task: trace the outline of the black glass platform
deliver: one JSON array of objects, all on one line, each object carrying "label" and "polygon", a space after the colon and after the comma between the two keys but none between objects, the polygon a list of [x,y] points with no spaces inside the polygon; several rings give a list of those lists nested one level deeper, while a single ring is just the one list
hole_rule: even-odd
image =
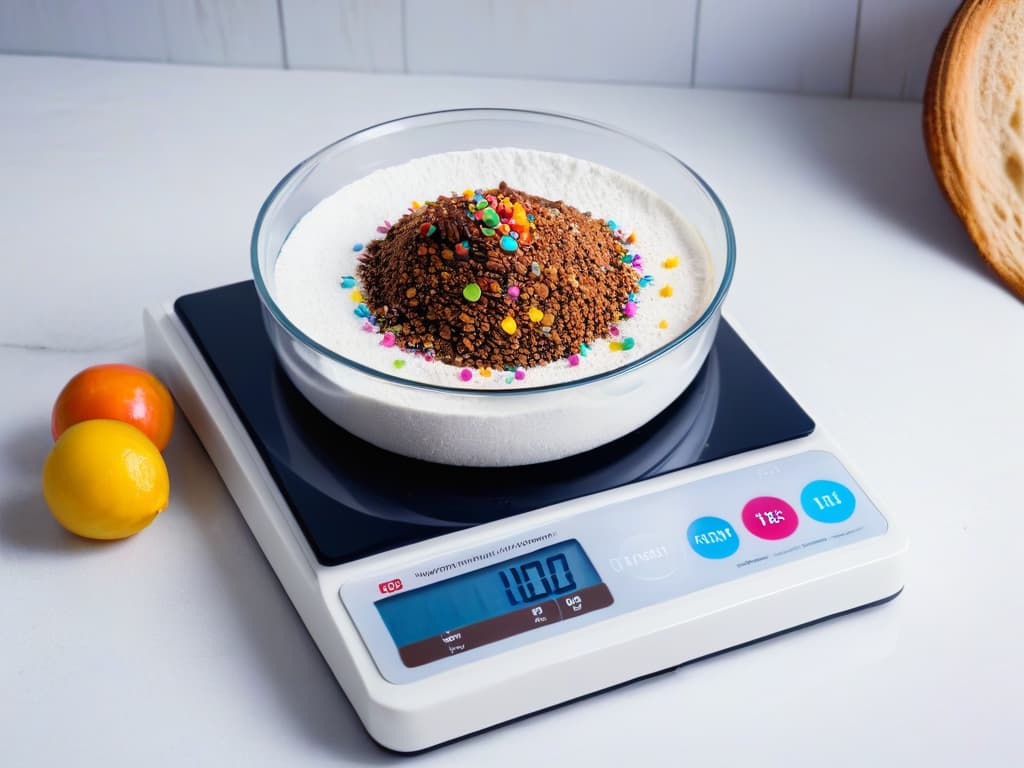
[{"label": "black glass platform", "polygon": [[487,469],[453,467],[406,458],[367,444],[326,419],[297,391],[279,365],[264,328],[254,283],[244,282],[183,296],[174,307],[229,399],[282,492],[319,561],[327,565],[338,564],[449,532],[810,434],[815,424],[724,320],[720,325],[716,341],[702,370],[684,394],[652,421],[618,441],[570,458],[522,467]]}]

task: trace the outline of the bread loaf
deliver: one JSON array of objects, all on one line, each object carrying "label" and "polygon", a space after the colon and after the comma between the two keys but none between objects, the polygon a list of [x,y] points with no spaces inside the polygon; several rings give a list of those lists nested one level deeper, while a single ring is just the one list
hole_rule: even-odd
[{"label": "bread loaf", "polygon": [[924,132],[931,164],[943,191],[984,258],[1020,298],[1024,300],[1024,102],[1024,0],[965,0],[940,39],[931,66],[924,102]]}]

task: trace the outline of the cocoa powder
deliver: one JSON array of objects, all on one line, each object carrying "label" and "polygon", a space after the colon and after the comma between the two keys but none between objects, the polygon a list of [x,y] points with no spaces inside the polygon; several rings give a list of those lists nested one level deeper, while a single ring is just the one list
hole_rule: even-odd
[{"label": "cocoa powder", "polygon": [[[508,369],[541,365],[565,358],[609,334],[609,326],[619,320],[630,294],[638,290],[638,273],[621,259],[627,249],[604,222],[561,201],[550,201],[507,186],[503,181],[497,189],[478,191],[473,199],[460,195],[444,196],[401,217],[382,238],[369,242],[359,272],[365,301],[382,331],[394,332],[397,344],[408,350],[432,350],[437,359],[456,366]],[[514,251],[502,249],[503,228],[519,234]],[[479,287],[479,299],[472,301],[476,289],[465,290],[472,283]],[[518,288],[519,298],[510,297],[509,287]],[[486,226],[500,218],[497,228]],[[487,208],[494,212],[481,219]]]}]

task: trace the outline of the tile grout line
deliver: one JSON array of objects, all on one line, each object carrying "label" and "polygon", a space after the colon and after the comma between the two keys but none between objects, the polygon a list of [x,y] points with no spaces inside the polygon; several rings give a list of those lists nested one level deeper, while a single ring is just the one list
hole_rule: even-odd
[{"label": "tile grout line", "polygon": [[407,18],[407,0],[401,0],[400,5],[400,26],[402,53],[402,70],[404,74],[409,74],[408,57]]},{"label": "tile grout line", "polygon": [[863,0],[858,0],[857,7],[854,30],[854,35],[849,76],[848,83],[848,98],[853,98],[855,81],[856,67],[860,37]]},{"label": "tile grout line", "polygon": [[694,14],[694,27],[692,40],[691,61],[690,87],[693,88],[697,87],[697,53],[699,41],[699,31],[701,15],[702,0],[696,0],[696,4]]},{"label": "tile grout line", "polygon": [[279,26],[279,32],[281,45],[282,61],[282,67],[286,70],[290,69],[290,65],[288,49],[285,31],[285,20],[283,8],[283,4],[284,0],[276,0],[277,11]]}]

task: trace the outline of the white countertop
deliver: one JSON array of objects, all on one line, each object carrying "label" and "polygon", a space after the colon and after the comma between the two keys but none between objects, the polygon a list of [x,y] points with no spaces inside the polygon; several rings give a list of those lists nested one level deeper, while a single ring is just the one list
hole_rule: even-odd
[{"label": "white countertop", "polygon": [[68,377],[86,365],[110,361],[143,362],[140,314],[144,304],[247,277],[249,229],[264,195],[292,165],[325,143],[375,121],[438,108],[473,105],[532,107],[581,114],[643,134],[689,162],[716,188],[733,216],[739,243],[737,276],[726,306],[767,362],[841,444],[892,515],[902,517],[912,545],[905,592],[894,602],[730,653],[477,736],[414,759],[417,765],[708,765],[1006,765],[1019,759],[1024,653],[1021,484],[1024,479],[1024,307],[991,276],[937,191],[921,144],[918,105],[742,93],[521,81],[218,69],[0,56],[0,233],[5,267],[0,314],[0,759],[4,765],[357,765],[399,762],[367,738],[192,432],[181,419],[167,456],[172,482],[172,504],[147,531],[122,543],[95,544],[68,535],[48,516],[39,489],[52,401]]}]

